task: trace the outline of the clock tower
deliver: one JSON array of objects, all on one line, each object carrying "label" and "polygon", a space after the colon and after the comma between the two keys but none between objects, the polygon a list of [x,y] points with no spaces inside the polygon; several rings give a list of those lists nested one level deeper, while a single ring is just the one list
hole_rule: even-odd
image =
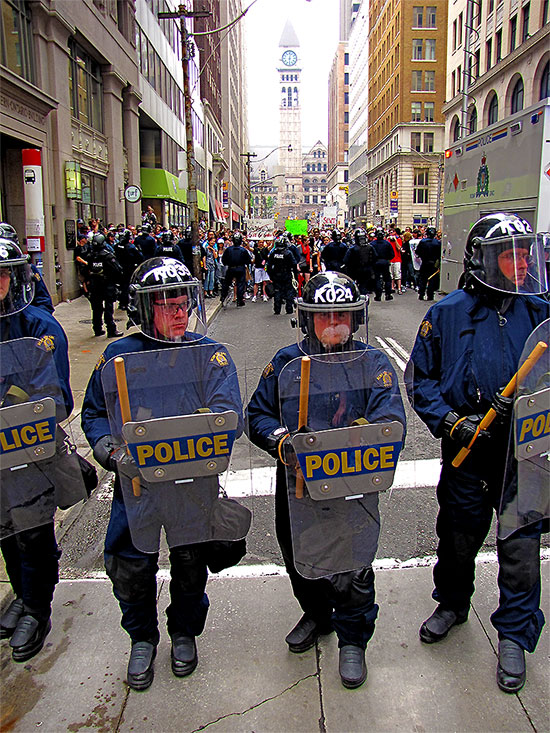
[{"label": "clock tower", "polygon": [[300,48],[298,38],[289,19],[283,30],[279,45],[279,54],[277,70],[279,80],[280,112],[279,164],[285,177],[279,185],[279,207],[282,218],[300,218],[303,199],[302,178],[301,102],[301,67],[299,54]]}]

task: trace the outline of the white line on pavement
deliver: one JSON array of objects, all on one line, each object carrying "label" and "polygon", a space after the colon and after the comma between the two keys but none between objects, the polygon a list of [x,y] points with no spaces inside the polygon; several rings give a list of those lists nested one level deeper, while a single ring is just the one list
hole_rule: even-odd
[{"label": "white line on pavement", "polygon": [[406,364],[381,337],[377,336],[376,335],[376,339],[387,354],[391,358],[395,361],[399,368],[404,372],[405,370]]},{"label": "white line on pavement", "polygon": [[387,340],[402,357],[408,361],[410,357],[410,354],[396,341],[392,338],[387,336]]}]

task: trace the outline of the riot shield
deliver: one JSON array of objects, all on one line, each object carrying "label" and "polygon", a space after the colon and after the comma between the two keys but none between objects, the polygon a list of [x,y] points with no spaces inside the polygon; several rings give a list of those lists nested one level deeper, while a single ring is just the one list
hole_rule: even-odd
[{"label": "riot shield", "polygon": [[376,554],[380,531],[379,492],[391,487],[404,439],[405,415],[396,374],[385,354],[371,347],[351,352],[294,359],[285,366],[279,376],[279,388],[281,420],[291,433],[283,443],[281,453],[285,463],[294,563],[297,571],[304,577],[314,579],[370,566]]},{"label": "riot shield", "polygon": [[251,523],[251,511],[226,496],[221,479],[227,475],[234,442],[243,433],[243,408],[237,372],[226,346],[209,342],[143,352],[124,354],[109,361],[102,370],[102,381],[112,435],[133,459],[135,477],[131,478],[122,468],[118,472],[133,544],[141,551],[151,553],[158,552],[162,527],[170,547],[213,541],[233,541],[245,538]]},{"label": "riot shield", "polygon": [[67,416],[67,405],[52,353],[45,339],[23,338],[0,343],[0,538],[3,539],[13,534],[52,522],[57,505],[65,509],[87,497],[74,441],[71,437],[70,425],[59,425]]},{"label": "riot shield", "polygon": [[498,536],[503,540],[517,530],[550,517],[550,319],[537,326],[526,342],[517,372],[524,375],[518,382],[514,400],[513,439],[505,476],[502,500],[500,505]]}]

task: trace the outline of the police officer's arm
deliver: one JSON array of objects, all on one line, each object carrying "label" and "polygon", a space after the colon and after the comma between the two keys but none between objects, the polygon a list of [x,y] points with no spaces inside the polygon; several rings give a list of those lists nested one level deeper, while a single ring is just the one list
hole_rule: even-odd
[{"label": "police officer's arm", "polygon": [[369,392],[365,417],[369,423],[397,421],[406,429],[406,418],[396,373],[387,356],[381,352],[373,350],[371,370],[372,377],[371,382],[372,386]]},{"label": "police officer's arm", "polygon": [[81,417],[82,428],[90,446],[94,448],[100,439],[111,434],[111,429],[108,418],[103,388],[101,381],[101,370],[106,360],[105,353],[100,358],[93,371],[87,387],[83,403]]},{"label": "police officer's arm", "polygon": [[287,432],[286,428],[281,423],[279,405],[278,380],[279,366],[277,356],[264,369],[258,385],[246,409],[247,423],[247,433],[250,441],[274,457],[277,457],[277,449],[278,443]]}]

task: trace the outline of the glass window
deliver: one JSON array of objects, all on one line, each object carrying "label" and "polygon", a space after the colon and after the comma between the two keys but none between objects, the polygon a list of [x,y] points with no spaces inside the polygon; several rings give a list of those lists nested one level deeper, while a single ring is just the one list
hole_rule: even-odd
[{"label": "glass window", "polygon": [[469,114],[469,118],[468,125],[469,133],[472,134],[477,131],[477,122],[478,120],[477,109],[474,105]]},{"label": "glass window", "polygon": [[529,37],[529,23],[530,7],[529,3],[523,7],[522,12],[522,43]]},{"label": "glass window", "polygon": [[549,16],[549,0],[545,0],[543,1],[542,14],[542,25],[544,25],[548,22]]},{"label": "glass window", "polygon": [[106,219],[105,179],[83,170],[81,172],[81,182],[82,188],[81,199],[76,201],[77,207],[77,217],[87,221],[92,218],[98,218],[105,226]]},{"label": "glass window", "polygon": [[423,153],[432,153],[434,150],[434,133],[430,132],[428,133],[424,133],[424,137],[423,144],[424,142]]},{"label": "glass window", "polygon": [[424,71],[424,91],[435,91],[435,71]]},{"label": "glass window", "polygon": [[454,142],[459,141],[460,137],[460,122],[457,116],[456,118],[455,116],[452,126],[453,135],[452,133],[453,141]]},{"label": "glass window", "polygon": [[1,6],[0,23],[0,61],[14,73],[29,81],[33,81],[31,19],[27,3],[15,0],[2,0]]},{"label": "glass window", "polygon": [[498,120],[498,97],[496,93],[494,93],[491,99],[488,109],[488,125],[495,124]]},{"label": "glass window", "polygon": [[434,122],[434,108],[435,106],[433,102],[424,102],[424,122]]},{"label": "glass window", "polygon": [[423,60],[423,39],[413,39],[412,44],[412,56],[413,60]]},{"label": "glass window", "polygon": [[541,78],[539,98],[541,100],[546,98],[550,96],[550,83],[549,79],[550,75],[550,61],[546,63]]},{"label": "glass window", "polygon": [[488,0],[488,14],[492,13],[494,9],[494,0]]},{"label": "glass window", "polygon": [[423,6],[414,6],[413,9],[413,27],[418,28],[423,27],[423,13],[424,9]]},{"label": "glass window", "polygon": [[318,203],[318,198],[320,198],[316,195],[313,195],[312,198],[312,203]]},{"label": "glass window", "polygon": [[80,121],[100,131],[103,129],[102,110],[102,83],[99,65],[71,40],[69,47],[69,83],[71,110],[72,115]]},{"label": "glass window", "polygon": [[421,102],[411,102],[411,121],[416,122],[421,122],[421,109],[422,105]]},{"label": "glass window", "polygon": [[413,203],[418,204],[428,204],[428,169],[414,169],[414,180]]},{"label": "glass window", "polygon": [[491,67],[492,61],[492,39],[489,39],[486,44],[486,71],[489,71]]},{"label": "glass window", "polygon": [[521,77],[516,83],[513,90],[512,94],[511,103],[511,113],[513,114],[523,109],[524,95],[524,85]]},{"label": "glass window", "polygon": [[419,132],[411,132],[411,148],[419,153],[421,149],[421,133]]},{"label": "glass window", "polygon": [[517,22],[517,15],[516,15],[510,19],[510,52],[514,51],[516,47]]},{"label": "glass window", "polygon": [[422,91],[422,71],[412,71],[412,80],[411,91]]},{"label": "glass window", "polygon": [[436,28],[436,6],[428,6],[426,9],[426,28]]},{"label": "glass window", "polygon": [[502,30],[498,30],[495,36],[496,40],[496,59],[495,59],[497,63],[501,60],[502,56]]},{"label": "glass window", "polygon": [[436,55],[435,51],[436,47],[436,39],[426,39],[425,44],[425,60],[436,60]]}]

